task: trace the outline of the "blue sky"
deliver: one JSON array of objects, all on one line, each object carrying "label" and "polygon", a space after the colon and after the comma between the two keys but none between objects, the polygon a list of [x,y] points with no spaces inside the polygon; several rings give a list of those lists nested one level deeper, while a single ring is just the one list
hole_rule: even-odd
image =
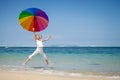
[{"label": "blue sky", "polygon": [[50,34],[52,35],[52,39],[46,42],[44,46],[120,46],[120,4],[120,0],[0,0],[0,45],[17,46],[35,46],[36,44],[32,33],[25,30],[21,27],[18,21],[19,14],[20,14],[22,10],[33,7],[42,9],[42,10],[46,12],[49,18],[49,24],[47,28],[43,31],[38,33],[42,33],[44,38],[45,37]]}]

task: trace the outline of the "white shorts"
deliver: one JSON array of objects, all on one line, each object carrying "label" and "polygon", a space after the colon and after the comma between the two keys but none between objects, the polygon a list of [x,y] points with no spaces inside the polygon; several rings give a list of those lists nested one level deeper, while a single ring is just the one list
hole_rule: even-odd
[{"label": "white shorts", "polygon": [[39,52],[41,54],[44,59],[48,59],[47,58],[44,52],[43,53],[43,48],[41,48],[37,47],[35,51],[30,55],[27,57],[30,59],[34,56],[38,54]]}]

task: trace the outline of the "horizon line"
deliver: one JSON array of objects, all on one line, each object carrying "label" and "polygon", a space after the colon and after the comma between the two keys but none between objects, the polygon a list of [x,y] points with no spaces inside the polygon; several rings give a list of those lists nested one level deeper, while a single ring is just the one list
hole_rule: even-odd
[{"label": "horizon line", "polygon": [[[102,45],[93,45],[95,46],[91,45],[90,46],[88,45],[89,46],[85,45],[50,45],[46,46],[43,47],[47,47],[120,47],[120,46],[111,46],[109,45],[110,46]],[[0,45],[0,47],[7,47],[5,48],[10,47],[37,47],[33,45]]]}]

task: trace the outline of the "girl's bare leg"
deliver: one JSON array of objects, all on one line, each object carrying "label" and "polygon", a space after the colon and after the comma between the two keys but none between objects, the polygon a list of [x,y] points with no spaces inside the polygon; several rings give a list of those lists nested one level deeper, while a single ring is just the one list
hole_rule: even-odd
[{"label": "girl's bare leg", "polygon": [[42,48],[40,48],[40,52],[45,61],[48,66],[49,68],[50,66],[49,62]]},{"label": "girl's bare leg", "polygon": [[48,59],[45,59],[46,62],[49,67],[50,65]]},{"label": "girl's bare leg", "polygon": [[30,62],[30,58],[28,58],[24,61],[26,62],[23,62],[23,65],[25,65],[29,60]]},{"label": "girl's bare leg", "polygon": [[24,65],[29,61],[30,61],[31,58],[36,55],[39,51],[39,49],[37,47],[36,50],[30,55],[29,56],[25,61],[24,63],[23,61],[23,65]]}]

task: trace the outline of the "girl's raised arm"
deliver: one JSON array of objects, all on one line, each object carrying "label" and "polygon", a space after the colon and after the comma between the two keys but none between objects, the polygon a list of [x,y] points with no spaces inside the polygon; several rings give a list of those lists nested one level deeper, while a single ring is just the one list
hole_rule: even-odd
[{"label": "girl's raised arm", "polygon": [[50,34],[49,36],[43,39],[42,38],[42,42],[49,40],[52,36]]}]

